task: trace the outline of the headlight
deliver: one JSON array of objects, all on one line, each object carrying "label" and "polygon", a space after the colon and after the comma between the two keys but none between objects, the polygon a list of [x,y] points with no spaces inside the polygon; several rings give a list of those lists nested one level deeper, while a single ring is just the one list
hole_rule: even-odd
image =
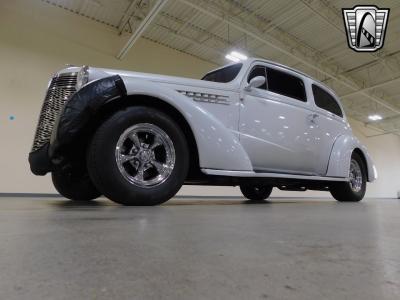
[{"label": "headlight", "polygon": [[87,66],[83,66],[78,73],[77,77],[76,90],[78,90],[87,83],[88,83],[89,77],[89,67]]}]

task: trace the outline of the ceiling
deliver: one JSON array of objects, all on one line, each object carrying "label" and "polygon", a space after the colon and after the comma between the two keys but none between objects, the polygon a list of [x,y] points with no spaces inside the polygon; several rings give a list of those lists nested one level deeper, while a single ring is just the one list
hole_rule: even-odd
[{"label": "ceiling", "polygon": [[[119,54],[121,59],[138,38],[142,37],[218,65],[226,64],[225,55],[233,49],[237,49],[249,55],[264,58],[284,64],[300,70],[316,78],[330,86],[342,99],[347,115],[373,128],[379,129],[378,134],[394,133],[400,135],[400,3],[399,0],[373,1],[379,8],[391,8],[384,47],[379,51],[372,53],[360,53],[349,49],[342,15],[342,8],[351,8],[360,2],[345,0],[278,0],[127,0],[42,0],[50,5],[54,5],[114,28],[117,35],[131,36],[129,42]],[[367,117],[376,113],[383,117],[382,121],[371,122]]]}]

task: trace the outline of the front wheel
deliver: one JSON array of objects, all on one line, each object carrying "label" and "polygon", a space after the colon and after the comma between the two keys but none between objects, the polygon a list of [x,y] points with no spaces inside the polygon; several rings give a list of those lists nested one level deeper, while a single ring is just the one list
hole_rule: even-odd
[{"label": "front wheel", "polygon": [[101,196],[101,194],[94,185],[91,180],[87,172],[61,171],[53,171],[52,174],[52,178],[53,184],[56,190],[64,197],[71,200],[80,201],[88,201],[93,200]]},{"label": "front wheel", "polygon": [[248,199],[252,201],[261,201],[267,199],[270,195],[272,191],[273,187],[272,186],[262,185],[242,185],[241,184],[240,189],[243,195]]},{"label": "front wheel", "polygon": [[174,196],[182,186],[187,175],[189,163],[189,153],[185,137],[179,126],[167,115],[157,110],[147,107],[136,106],[127,108],[116,113],[101,125],[95,134],[89,147],[87,160],[89,173],[97,188],[107,197],[113,201],[125,205],[145,206],[161,204]]},{"label": "front wheel", "polygon": [[366,190],[366,184],[367,180],[366,171],[366,167],[362,158],[357,153],[353,153],[351,160],[349,174],[349,182],[341,182],[335,183],[330,187],[330,191],[332,195],[337,201],[344,202],[357,202],[362,200],[365,194]]}]

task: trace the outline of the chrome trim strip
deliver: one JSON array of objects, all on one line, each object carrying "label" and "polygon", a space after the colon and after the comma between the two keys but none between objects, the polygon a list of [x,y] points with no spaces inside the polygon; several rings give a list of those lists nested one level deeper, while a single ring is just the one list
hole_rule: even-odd
[{"label": "chrome trim strip", "polygon": [[329,181],[349,181],[349,178],[327,177],[317,176],[297,175],[277,173],[256,173],[252,171],[234,171],[224,170],[204,169],[204,168],[200,170],[207,175],[229,176],[236,177],[244,177],[271,178],[294,179],[308,180]]},{"label": "chrome trim strip", "polygon": [[218,94],[204,93],[190,91],[178,90],[178,92],[188,97],[193,99],[195,101],[202,102],[219,104],[230,105],[231,101],[229,100],[229,96],[219,95]]}]

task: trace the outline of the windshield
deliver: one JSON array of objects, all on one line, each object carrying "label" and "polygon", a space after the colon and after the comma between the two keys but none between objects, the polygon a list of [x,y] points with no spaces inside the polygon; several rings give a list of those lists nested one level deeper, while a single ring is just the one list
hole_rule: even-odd
[{"label": "windshield", "polygon": [[222,83],[226,83],[231,81],[235,79],[241,69],[243,64],[239,63],[237,64],[231,65],[211,72],[205,75],[202,79],[202,80],[216,82]]}]

